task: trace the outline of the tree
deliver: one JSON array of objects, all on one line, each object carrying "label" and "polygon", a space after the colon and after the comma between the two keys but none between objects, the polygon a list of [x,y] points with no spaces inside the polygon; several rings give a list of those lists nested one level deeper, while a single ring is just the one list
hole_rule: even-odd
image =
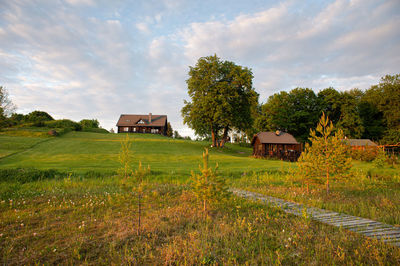
[{"label": "tree", "polygon": [[[212,146],[223,146],[228,133],[233,128],[240,130],[245,130],[251,127],[253,123],[252,108],[257,105],[258,99],[258,95],[254,90],[252,86],[253,75],[250,69],[240,66],[228,61],[223,61],[215,55],[200,58],[194,67],[189,67],[188,91],[191,101],[184,101],[185,105],[182,109],[182,115],[184,119],[184,123],[195,130],[196,134],[200,136],[205,136],[210,133],[212,138]],[[219,131],[222,131],[222,140],[220,145],[218,145]]]},{"label": "tree", "polygon": [[130,165],[131,163],[130,149],[132,144],[132,142],[130,139],[128,134],[126,134],[125,140],[121,140],[121,148],[118,159],[121,165],[121,167],[118,171],[120,175],[126,179],[127,179],[132,170]]},{"label": "tree", "polygon": [[351,167],[351,159],[348,145],[343,140],[343,131],[339,129],[332,135],[334,128],[333,123],[323,114],[317,126],[316,131],[310,129],[310,136],[311,145],[307,143],[305,147],[305,151],[302,153],[298,161],[298,170],[301,175],[309,175],[305,178],[314,178],[318,179],[325,178],[326,182],[326,193],[329,194],[329,183],[332,176],[338,176],[348,171]]},{"label": "tree", "polygon": [[225,180],[217,175],[216,171],[218,167],[218,163],[213,171],[208,165],[209,154],[207,147],[203,153],[203,167],[199,166],[201,174],[195,174],[192,170],[192,185],[193,191],[196,197],[201,203],[203,208],[203,212],[206,213],[210,205],[215,202],[219,201],[225,198],[229,195],[228,189],[226,185]]},{"label": "tree", "polygon": [[385,123],[389,129],[400,128],[400,73],[395,75],[387,75],[381,79],[379,84],[371,87],[366,93],[366,99],[371,103],[375,104],[378,110],[382,112]]},{"label": "tree", "polygon": [[294,135],[298,141],[302,142],[307,140],[310,128],[314,127],[318,120],[320,113],[319,99],[311,89],[305,88],[296,88],[289,92],[290,93],[284,91],[275,94],[269,97],[267,101],[262,107],[262,115],[256,120],[260,131],[274,131],[278,129]]},{"label": "tree", "polygon": [[7,123],[6,119],[15,111],[16,107],[9,98],[9,96],[8,92],[4,87],[0,86],[0,128],[4,127]]},{"label": "tree", "polygon": [[337,124],[339,121],[341,114],[341,97],[340,92],[331,87],[329,87],[318,92],[318,97],[320,100],[320,108],[322,112],[323,112],[329,117],[333,124]]},{"label": "tree", "polygon": [[173,138],[178,139],[182,139],[183,138],[179,133],[179,132],[175,130],[173,136]]},{"label": "tree", "polygon": [[166,134],[168,137],[172,137],[173,135],[173,129],[169,121],[167,124],[167,129]]},{"label": "tree", "polygon": [[359,113],[359,109],[360,99],[362,96],[362,92],[358,90],[349,90],[351,91],[342,92],[340,99],[341,103],[340,116],[338,123],[336,125],[337,127],[342,129],[345,136],[349,138],[360,138],[364,131],[364,127],[362,123],[362,120]]}]

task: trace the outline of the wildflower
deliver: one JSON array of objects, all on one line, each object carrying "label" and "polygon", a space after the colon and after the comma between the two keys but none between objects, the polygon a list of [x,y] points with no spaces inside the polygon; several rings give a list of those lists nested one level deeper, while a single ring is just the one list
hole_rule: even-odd
[{"label": "wildflower", "polygon": [[54,247],[53,252],[56,252],[58,250],[55,248]]},{"label": "wildflower", "polygon": [[35,232],[34,231],[33,236],[36,236],[38,234]]},{"label": "wildflower", "polygon": [[22,227],[25,225],[22,223],[19,225]]},{"label": "wildflower", "polygon": [[0,237],[4,236],[3,235],[3,233],[0,233]]}]

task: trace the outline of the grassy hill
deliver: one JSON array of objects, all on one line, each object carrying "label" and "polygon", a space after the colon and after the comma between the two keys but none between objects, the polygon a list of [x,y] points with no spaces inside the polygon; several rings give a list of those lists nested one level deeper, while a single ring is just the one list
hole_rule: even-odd
[{"label": "grassy hill", "polygon": [[[60,137],[33,137],[0,135],[0,156],[6,157],[0,159],[0,169],[20,167],[24,168],[53,169],[82,173],[87,171],[108,172],[117,170],[120,166],[118,159],[121,143],[125,136],[124,134],[103,134],[73,131]],[[205,147],[209,147],[209,143],[174,139],[158,135],[140,134],[131,134],[132,144],[132,160],[135,167],[140,160],[144,165],[150,165],[152,172],[158,175],[165,175],[188,176],[192,170],[197,170],[201,159],[201,154]],[[244,172],[270,170],[274,170],[291,165],[290,163],[271,160],[261,160],[249,157],[251,153],[251,148],[228,144],[224,150],[214,149],[210,151],[212,165],[218,162],[220,172],[226,175],[238,176]]]}]

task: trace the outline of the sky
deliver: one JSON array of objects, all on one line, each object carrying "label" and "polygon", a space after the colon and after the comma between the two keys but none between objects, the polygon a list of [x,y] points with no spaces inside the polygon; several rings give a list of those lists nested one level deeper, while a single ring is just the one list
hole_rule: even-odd
[{"label": "sky", "polygon": [[309,1],[213,0],[138,0],[132,1],[112,0],[42,0],[0,0],[0,85],[6,88],[19,113],[28,113],[35,110],[46,111],[56,119],[68,118],[77,121],[84,119],[98,119],[102,127],[108,129],[114,128],[120,114],[166,114],[174,129],[184,136],[193,136],[193,131],[183,124],[180,112],[184,99],[188,100],[186,81],[188,77],[189,66],[194,66],[199,58],[216,54],[221,58],[252,69],[254,75],[253,86],[260,95],[260,102],[266,102],[269,96],[283,90],[288,91],[297,87],[311,88],[316,92],[324,88],[333,87],[338,90],[348,90],[354,88],[366,89],[375,84],[385,75],[400,73],[400,1],[356,0]]}]

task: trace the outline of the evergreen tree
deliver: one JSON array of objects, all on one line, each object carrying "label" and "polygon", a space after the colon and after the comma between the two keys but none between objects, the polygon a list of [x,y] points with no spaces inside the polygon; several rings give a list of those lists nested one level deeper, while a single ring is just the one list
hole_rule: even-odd
[{"label": "evergreen tree", "polygon": [[311,145],[307,143],[305,147],[305,150],[301,155],[298,161],[298,170],[300,174],[306,178],[308,183],[312,179],[325,179],[326,185],[326,193],[329,194],[329,186],[330,180],[333,176],[338,177],[348,171],[351,167],[351,160],[349,146],[344,141],[343,131],[339,129],[332,135],[334,128],[333,123],[323,114],[317,126],[316,131],[310,129],[310,136]]}]

